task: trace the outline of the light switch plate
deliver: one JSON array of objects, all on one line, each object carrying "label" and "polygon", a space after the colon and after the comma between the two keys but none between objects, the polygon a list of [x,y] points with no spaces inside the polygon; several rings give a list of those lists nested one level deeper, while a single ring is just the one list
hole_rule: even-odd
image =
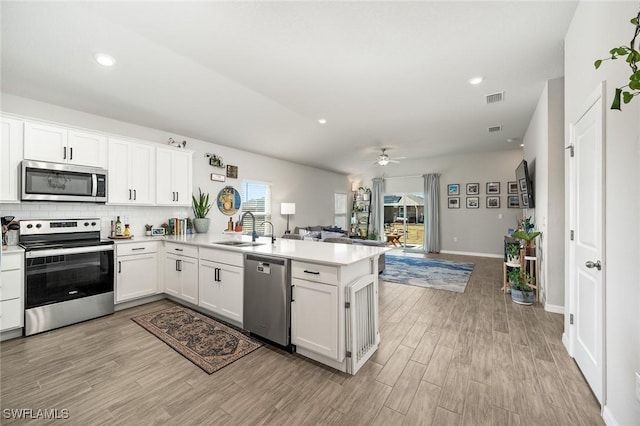
[{"label": "light switch plate", "polygon": [[640,373],[636,372],[635,375],[636,378],[635,383],[636,381],[635,390],[636,398],[639,402],[640,400]]}]

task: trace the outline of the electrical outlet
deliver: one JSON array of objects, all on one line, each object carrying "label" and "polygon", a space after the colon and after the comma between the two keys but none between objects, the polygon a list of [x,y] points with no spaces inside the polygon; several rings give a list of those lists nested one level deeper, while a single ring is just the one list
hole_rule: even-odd
[{"label": "electrical outlet", "polygon": [[498,214],[498,219],[503,219],[503,214],[499,213],[501,214]]},{"label": "electrical outlet", "polygon": [[458,240],[457,236],[454,236],[453,238],[453,242],[457,242]]},{"label": "electrical outlet", "polygon": [[636,372],[635,374],[636,380],[636,384],[635,388],[636,398],[639,402],[640,400],[640,373]]}]

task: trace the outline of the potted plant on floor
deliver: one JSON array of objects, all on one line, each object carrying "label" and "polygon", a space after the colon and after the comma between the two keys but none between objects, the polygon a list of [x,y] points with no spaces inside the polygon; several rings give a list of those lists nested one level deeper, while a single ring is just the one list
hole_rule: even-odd
[{"label": "potted plant on floor", "polygon": [[199,195],[197,199],[194,194],[192,197],[192,206],[195,217],[193,221],[194,226],[196,233],[207,233],[209,229],[210,219],[206,217],[212,206],[209,202],[209,193],[203,193],[199,187]]},{"label": "potted plant on floor", "polygon": [[511,290],[511,297],[513,302],[522,305],[532,305],[535,299],[533,290],[530,284],[535,285],[535,278],[530,276],[529,272],[522,273],[522,269],[518,268],[513,268],[508,274],[508,278]]}]

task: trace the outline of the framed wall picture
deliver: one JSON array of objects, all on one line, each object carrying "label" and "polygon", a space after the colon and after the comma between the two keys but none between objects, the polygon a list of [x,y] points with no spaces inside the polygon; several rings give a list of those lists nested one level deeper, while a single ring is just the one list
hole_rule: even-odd
[{"label": "framed wall picture", "polygon": [[498,196],[490,196],[486,197],[487,204],[486,207],[489,208],[500,208],[500,197]]},{"label": "framed wall picture", "polygon": [[508,202],[508,208],[519,208],[520,206],[519,200],[519,196],[517,195],[507,196]]},{"label": "framed wall picture", "polygon": [[488,182],[486,185],[486,194],[500,194],[500,182]]},{"label": "framed wall picture", "polygon": [[479,183],[467,183],[466,186],[466,194],[469,195],[478,195],[479,193]]},{"label": "framed wall picture", "polygon": [[526,208],[530,207],[529,206],[528,192],[527,194],[526,192],[521,194],[521,203],[522,207]]},{"label": "framed wall picture", "polygon": [[224,175],[212,173],[211,176],[211,180],[213,181],[224,182],[226,181],[226,177]]},{"label": "framed wall picture", "polygon": [[459,195],[460,193],[460,184],[448,184],[447,189],[447,194],[450,196],[455,195]]},{"label": "framed wall picture", "polygon": [[471,209],[478,209],[479,207],[479,197],[467,197],[466,200],[466,208]]},{"label": "framed wall picture", "polygon": [[227,165],[226,170],[226,177],[237,179],[238,175],[238,167],[236,166],[231,165]]},{"label": "framed wall picture", "polygon": [[509,181],[508,184],[508,194],[518,194],[518,183],[515,181]]},{"label": "framed wall picture", "polygon": [[460,197],[449,197],[448,200],[448,208],[451,209],[459,209],[460,207]]},{"label": "framed wall picture", "polygon": [[527,183],[525,178],[519,180],[519,184],[520,192],[526,192],[527,190]]}]

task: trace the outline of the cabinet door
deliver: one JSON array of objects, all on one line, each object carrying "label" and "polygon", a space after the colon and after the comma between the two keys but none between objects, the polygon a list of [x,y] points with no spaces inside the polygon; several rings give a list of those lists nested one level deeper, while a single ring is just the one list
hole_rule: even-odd
[{"label": "cabinet door", "polygon": [[66,163],[69,155],[67,151],[67,131],[65,128],[26,122],[24,128],[24,155],[25,159],[62,163]]},{"label": "cabinet door", "polygon": [[71,130],[68,133],[68,154],[67,158],[69,163],[86,166],[101,167],[106,168],[107,164],[107,160],[106,156],[107,150],[107,141],[106,137],[96,134],[82,132]]},{"label": "cabinet door", "polygon": [[241,324],[243,323],[243,268],[230,266],[222,264],[218,264],[219,271],[219,277],[221,284],[221,291],[220,314]]},{"label": "cabinet door", "polygon": [[133,192],[132,201],[136,204],[152,204],[155,199],[155,147],[142,144],[131,143],[129,150],[128,160],[129,164],[130,187]]},{"label": "cabinet door", "polygon": [[199,265],[199,306],[216,313],[221,313],[220,303],[221,305],[221,287],[220,282],[216,281],[217,270],[219,265],[216,263],[204,260],[200,260]]},{"label": "cabinet door", "polygon": [[180,258],[181,262],[180,266],[182,277],[182,289],[181,296],[184,300],[197,305],[198,303],[198,263],[197,259],[184,256]]},{"label": "cabinet door", "polygon": [[164,268],[165,292],[170,295],[182,298],[182,276],[179,270],[181,257],[169,254],[165,256]]},{"label": "cabinet door", "polygon": [[129,190],[129,164],[127,160],[129,153],[130,142],[114,139],[109,139],[108,144],[108,168],[109,172],[108,179],[108,190],[109,196],[108,200],[110,204],[130,204],[132,196]]},{"label": "cabinet door", "polygon": [[191,206],[192,177],[192,154],[190,153],[179,151],[173,152],[172,172],[173,190],[176,194],[176,203],[180,205]]},{"label": "cabinet door", "polygon": [[338,359],[338,299],[337,295],[338,287],[334,286],[297,279],[293,279],[291,321],[292,343],[296,345],[333,359]]},{"label": "cabinet door", "polygon": [[116,289],[116,301],[117,303],[136,298],[155,294],[157,291],[157,253],[148,254],[118,257],[117,262]]},{"label": "cabinet door", "polygon": [[23,121],[0,117],[0,202],[16,202],[20,200],[20,195],[18,186],[20,169],[20,164],[23,154]]},{"label": "cabinet door", "polygon": [[171,168],[172,170],[172,151],[164,148],[157,148],[156,161],[156,203],[160,205],[173,205],[175,201],[175,192],[173,189]]},{"label": "cabinet door", "polygon": [[0,331],[21,327],[23,326],[23,319],[24,315],[22,298],[3,301],[0,302]]}]

